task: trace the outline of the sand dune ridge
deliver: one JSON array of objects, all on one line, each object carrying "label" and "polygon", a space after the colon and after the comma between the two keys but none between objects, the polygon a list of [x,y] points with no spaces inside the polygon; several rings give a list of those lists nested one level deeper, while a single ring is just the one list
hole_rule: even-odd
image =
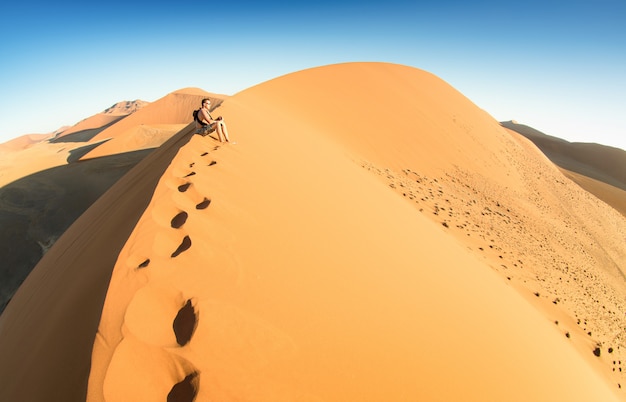
[{"label": "sand dune ridge", "polygon": [[[623,309],[626,219],[567,179],[530,141],[510,132],[456,90],[432,74],[411,67],[382,63],[347,63],[300,71],[257,85],[225,99],[219,109],[236,144],[219,144],[215,138],[193,135],[190,124],[141,162],[79,219],[49,251],[0,318],[0,360],[13,363],[0,366],[2,378],[15,379],[0,386],[0,395],[14,401],[24,390],[31,399],[53,394],[61,400],[194,400],[307,401],[342,400],[476,400],[485,401],[622,400]],[[91,370],[66,373],[62,383],[50,368],[63,358],[80,368],[89,360]],[[134,113],[157,114],[178,98],[170,97]],[[102,152],[120,152],[128,131],[120,125],[118,141]],[[73,320],[72,312],[79,304],[90,321]],[[30,372],[16,360],[37,361],[37,370]],[[52,335],[17,339],[23,333],[36,334],[42,329]],[[39,387],[19,389],[28,375]],[[46,305],[54,305],[55,314],[46,316]],[[74,342],[56,342],[60,333]],[[37,293],[45,277],[46,293]],[[89,226],[95,217],[100,228]]]},{"label": "sand dune ridge", "polygon": [[[573,235],[567,228],[588,220],[582,213],[568,214],[571,205],[560,205],[563,193],[600,211],[604,206],[576,188],[527,143],[511,136],[461,95],[428,74],[399,66],[359,64],[327,67],[284,76],[226,99],[220,110],[238,136],[238,144],[211,150],[211,139],[194,138],[173,161],[147,211],[162,211],[144,215],[116,265],[101,324],[102,339],[125,340],[125,305],[118,305],[115,289],[133,287],[132,294],[154,283],[169,283],[185,296],[176,296],[166,322],[171,322],[175,311],[191,299],[198,325],[188,346],[169,348],[173,333],[170,325],[160,325],[167,335],[168,352],[185,358],[194,368],[198,399],[289,400],[396,400],[402,393],[428,399],[545,400],[563,398],[584,400],[601,391],[608,400],[614,397],[599,374],[586,365],[594,349],[583,331],[591,326],[604,351],[623,340],[602,338],[620,324],[619,294],[623,294],[623,284],[607,286],[612,276],[621,273],[619,243],[602,243],[608,250],[584,246],[587,239],[601,234],[584,225],[583,235],[572,237],[582,249],[583,261],[555,260],[554,266],[542,267],[550,257],[579,255],[559,238]],[[106,364],[117,348],[110,342],[96,344],[93,364],[99,374],[90,377],[90,400],[123,400],[123,393],[100,395],[101,381],[118,376],[128,368]],[[357,106],[365,94],[360,83],[368,81],[367,93],[386,100],[407,90],[399,105],[380,104],[385,123],[377,127],[369,112]],[[562,284],[584,272],[595,276],[601,300],[591,300]],[[262,342],[257,332],[237,332],[249,319],[270,329],[271,339]],[[254,345],[254,354],[278,348],[259,366],[251,365],[249,350],[238,348],[239,342]],[[231,329],[231,318],[210,307],[218,305],[241,311],[241,322]],[[454,361],[480,375],[450,375],[445,368]],[[218,160],[210,169],[188,158],[194,153]],[[171,202],[188,215],[179,229],[167,225],[178,214]],[[607,316],[592,317],[597,302],[610,307]],[[171,388],[191,374],[183,371],[167,380]],[[195,212],[192,205],[203,199],[212,200],[206,211]],[[121,261],[151,261],[139,271]],[[578,329],[571,321],[580,312],[586,317]],[[426,102],[407,96],[429,90]],[[558,305],[560,324],[555,326],[556,313],[545,305]],[[209,337],[219,327],[227,336]],[[421,347],[426,344],[437,345],[430,354]],[[555,233],[555,224],[563,219],[567,223]],[[539,366],[547,369],[539,373],[528,368]],[[562,268],[554,279],[553,267]],[[543,226],[552,221],[552,231]]]}]

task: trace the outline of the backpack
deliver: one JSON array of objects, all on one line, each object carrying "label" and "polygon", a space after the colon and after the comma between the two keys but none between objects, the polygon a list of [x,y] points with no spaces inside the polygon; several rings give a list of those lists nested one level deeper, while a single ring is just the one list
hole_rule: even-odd
[{"label": "backpack", "polygon": [[200,111],[200,109],[199,109],[192,111],[192,115],[195,122],[203,127],[205,127],[209,124],[200,121],[198,115]]}]

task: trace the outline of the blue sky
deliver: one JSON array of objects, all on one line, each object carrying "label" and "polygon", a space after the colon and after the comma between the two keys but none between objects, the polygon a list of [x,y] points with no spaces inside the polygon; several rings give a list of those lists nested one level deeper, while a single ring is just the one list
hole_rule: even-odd
[{"label": "blue sky", "polygon": [[183,87],[198,87],[211,92],[232,94],[281,75],[316,66],[351,61],[383,61],[416,67],[438,75],[499,121],[514,119],[549,134],[571,141],[596,142],[626,149],[626,119],[619,118],[626,110],[626,0],[563,1],[559,0],[497,1],[320,1],[302,4],[284,1],[244,2],[239,1],[162,3],[118,0],[78,5],[61,0],[55,3],[20,2],[0,4],[0,143],[26,133],[47,133],[100,112],[118,101],[139,99],[153,101]]}]

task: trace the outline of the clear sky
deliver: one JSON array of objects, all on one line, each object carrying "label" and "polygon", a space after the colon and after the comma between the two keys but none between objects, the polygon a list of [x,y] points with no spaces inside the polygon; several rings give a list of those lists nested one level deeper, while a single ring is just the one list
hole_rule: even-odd
[{"label": "clear sky", "polygon": [[407,65],[426,70],[442,78],[499,121],[514,119],[546,133],[569,141],[594,142],[626,149],[626,0],[459,1],[453,0],[408,1],[376,0],[295,2],[291,1],[150,2],[127,0],[76,4],[65,1],[49,2],[7,0],[0,5],[0,143],[27,133],[47,133],[100,112],[119,101],[140,99],[151,102],[183,87],[198,87],[207,91],[231,95],[272,78],[311,67],[350,61],[380,61]]}]

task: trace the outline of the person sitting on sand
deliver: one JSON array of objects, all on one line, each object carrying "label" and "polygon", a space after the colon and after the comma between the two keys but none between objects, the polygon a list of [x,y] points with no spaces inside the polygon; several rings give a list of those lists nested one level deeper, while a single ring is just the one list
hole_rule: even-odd
[{"label": "person sitting on sand", "polygon": [[198,132],[202,134],[202,135],[206,135],[214,131],[217,131],[220,142],[230,142],[225,122],[224,122],[222,117],[220,116],[215,119],[214,120],[209,111],[211,102],[208,98],[202,99],[202,106],[198,113],[198,122],[200,126]]}]

